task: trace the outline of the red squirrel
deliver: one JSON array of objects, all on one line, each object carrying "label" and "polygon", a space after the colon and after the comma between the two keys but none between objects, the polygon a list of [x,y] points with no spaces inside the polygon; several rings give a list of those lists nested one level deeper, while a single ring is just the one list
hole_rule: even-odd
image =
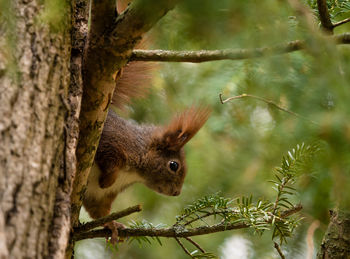
[{"label": "red squirrel", "polygon": [[[171,196],[176,196],[180,194],[187,170],[184,151],[183,147],[197,132],[207,120],[211,111],[207,108],[198,108],[192,107],[173,117],[168,125],[162,126],[139,124],[121,117],[111,110],[108,113],[95,158],[95,162],[89,175],[87,187],[83,201],[83,205],[91,217],[95,219],[109,215],[112,203],[119,193],[134,183],[141,182],[151,189],[159,193]],[[131,64],[130,68],[126,67],[120,79],[117,83],[114,100],[126,99],[138,95],[133,81],[129,82],[127,78],[134,79],[130,74],[134,71]]]}]

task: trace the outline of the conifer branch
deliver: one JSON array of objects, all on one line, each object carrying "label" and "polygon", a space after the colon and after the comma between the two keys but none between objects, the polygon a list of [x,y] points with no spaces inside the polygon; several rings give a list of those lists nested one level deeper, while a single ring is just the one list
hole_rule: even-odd
[{"label": "conifer branch", "polygon": [[182,243],[179,238],[175,237],[174,238],[176,241],[184,251],[184,252],[192,258],[193,258],[193,257],[189,251]]},{"label": "conifer branch", "polygon": [[[290,217],[302,209],[301,204],[293,205],[289,200],[289,196],[295,194],[295,190],[290,184],[294,183],[296,179],[304,170],[315,154],[320,149],[317,144],[309,145],[302,143],[291,150],[283,157],[281,167],[276,168],[277,173],[275,175],[278,181],[269,181],[275,184],[273,188],[277,191],[275,202],[260,199],[254,204],[252,196],[232,199],[222,197],[218,194],[209,195],[201,198],[184,208],[182,214],[176,217],[176,223],[169,227],[162,225],[154,225],[144,220],[141,222],[132,222],[128,228],[122,228],[118,229],[118,235],[120,238],[131,237],[130,242],[136,240],[140,243],[146,241],[150,243],[150,239],[156,240],[161,245],[160,237],[174,238],[185,252],[188,255],[192,258],[217,258],[214,254],[208,253],[197,243],[189,237],[237,229],[250,228],[254,229],[255,233],[261,234],[266,230],[270,230],[273,226],[272,239],[278,237],[281,243],[286,242],[286,238],[291,236],[301,218]],[[89,230],[94,227],[100,226],[109,221],[132,213],[140,210],[140,206],[135,206],[109,216],[84,225],[73,233],[72,240],[77,241],[88,238],[105,237],[109,237],[113,234],[110,229]],[[192,252],[187,249],[181,241],[181,238],[185,239],[197,248]],[[210,225],[205,222],[201,225],[199,221],[212,216],[215,223]],[[274,244],[282,259],[283,255],[279,246]],[[231,206],[234,201],[236,206]]]},{"label": "conifer branch", "polygon": [[285,257],[279,245],[277,244],[279,243],[274,242],[274,247],[277,251],[281,258],[281,259],[285,259]]},{"label": "conifer branch", "polygon": [[[139,236],[158,237],[189,237],[208,234],[213,233],[226,231],[247,228],[251,226],[245,222],[241,223],[226,223],[221,223],[209,226],[203,226],[190,229],[187,229],[179,227],[163,228],[159,229],[155,228],[146,229],[142,228],[127,228],[118,230],[119,237],[135,237]],[[101,237],[110,237],[112,233],[110,229],[99,229],[86,232],[73,234],[73,239],[77,241],[85,239]],[[302,209],[302,205],[299,204],[287,210],[283,211],[280,216],[282,219],[298,212]],[[267,223],[271,223],[274,218],[270,216],[264,221]]]},{"label": "conifer branch", "polygon": [[205,253],[205,251],[199,244],[189,237],[185,237],[186,240],[192,244],[197,248],[203,253]]}]

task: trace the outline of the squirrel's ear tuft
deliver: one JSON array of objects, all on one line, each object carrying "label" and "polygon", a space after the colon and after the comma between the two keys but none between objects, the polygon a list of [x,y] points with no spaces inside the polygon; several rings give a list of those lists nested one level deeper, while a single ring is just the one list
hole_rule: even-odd
[{"label": "squirrel's ear tuft", "polygon": [[175,151],[177,151],[183,147],[198,131],[202,127],[209,117],[211,110],[209,107],[196,107],[192,106],[192,107],[186,110],[182,113],[174,117],[168,125],[163,127],[158,133],[158,137],[157,135],[159,145],[163,148]]}]

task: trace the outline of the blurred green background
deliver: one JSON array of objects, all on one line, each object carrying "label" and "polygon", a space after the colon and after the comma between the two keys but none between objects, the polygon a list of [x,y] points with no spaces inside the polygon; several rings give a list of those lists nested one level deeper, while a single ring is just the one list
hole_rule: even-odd
[{"label": "blurred green background", "polygon": [[[310,172],[299,179],[296,185],[298,196],[295,201],[304,204],[302,223],[283,250],[288,258],[306,258],[307,248],[307,232],[313,222],[321,222],[314,234],[315,250],[318,250],[323,235],[328,223],[328,210],[338,206],[348,209],[350,202],[349,188],[350,160],[349,146],[350,140],[350,51],[349,46],[337,46],[331,41],[321,36],[316,10],[312,10],[315,21],[316,30],[306,23],[304,17],[289,6],[288,1],[267,0],[263,1],[249,0],[243,1],[223,0],[219,1],[205,0],[186,0],[163,18],[149,33],[146,42],[147,48],[172,50],[233,49],[263,47],[298,39],[306,39],[306,50],[292,53],[239,61],[217,61],[198,64],[188,63],[158,63],[152,77],[152,89],[148,97],[133,104],[129,112],[122,115],[144,123],[162,124],[168,122],[173,114],[193,104],[207,104],[213,108],[212,115],[201,131],[186,146],[187,160],[189,171],[180,197],[168,197],[157,194],[140,184],[132,186],[119,196],[115,202],[113,210],[120,210],[135,204],[142,204],[144,211],[119,221],[126,224],[132,219],[138,221],[145,219],[155,224],[161,223],[172,225],[183,207],[202,196],[220,191],[222,196],[234,198],[243,195],[273,199],[275,192],[267,181],[274,178],[274,168],[280,165],[282,156],[297,144],[321,142],[323,149],[310,168]],[[218,233],[193,238],[208,251],[216,254],[225,259],[242,258],[278,258],[271,239],[271,232],[266,232],[261,236],[255,236],[251,231],[243,230]],[[141,248],[137,243],[119,245],[116,253],[105,249],[105,239],[79,241],[76,246],[76,258],[170,258],[189,258],[173,239],[162,239],[163,247],[156,242],[151,245],[143,244]],[[303,117],[296,117],[258,100],[249,98],[234,100],[221,105],[219,98],[219,92],[225,98],[245,93],[265,98]],[[350,16],[350,5],[348,1],[328,1],[333,21],[338,21]],[[350,31],[350,25],[345,24],[334,29],[336,34]],[[88,220],[87,212],[82,212],[81,220]],[[315,8],[315,1],[306,1],[311,8]]]}]

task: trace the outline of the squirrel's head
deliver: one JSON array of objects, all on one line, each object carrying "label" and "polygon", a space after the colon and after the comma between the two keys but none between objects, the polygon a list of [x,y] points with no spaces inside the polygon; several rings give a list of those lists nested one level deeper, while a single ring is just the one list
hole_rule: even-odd
[{"label": "squirrel's head", "polygon": [[184,151],[183,147],[198,131],[208,119],[210,112],[210,108],[199,108],[191,107],[179,115],[175,116],[167,126],[157,128],[151,138],[149,151],[145,154],[143,166],[144,176],[146,186],[160,193],[171,196],[176,196],[180,194],[187,170]]}]

